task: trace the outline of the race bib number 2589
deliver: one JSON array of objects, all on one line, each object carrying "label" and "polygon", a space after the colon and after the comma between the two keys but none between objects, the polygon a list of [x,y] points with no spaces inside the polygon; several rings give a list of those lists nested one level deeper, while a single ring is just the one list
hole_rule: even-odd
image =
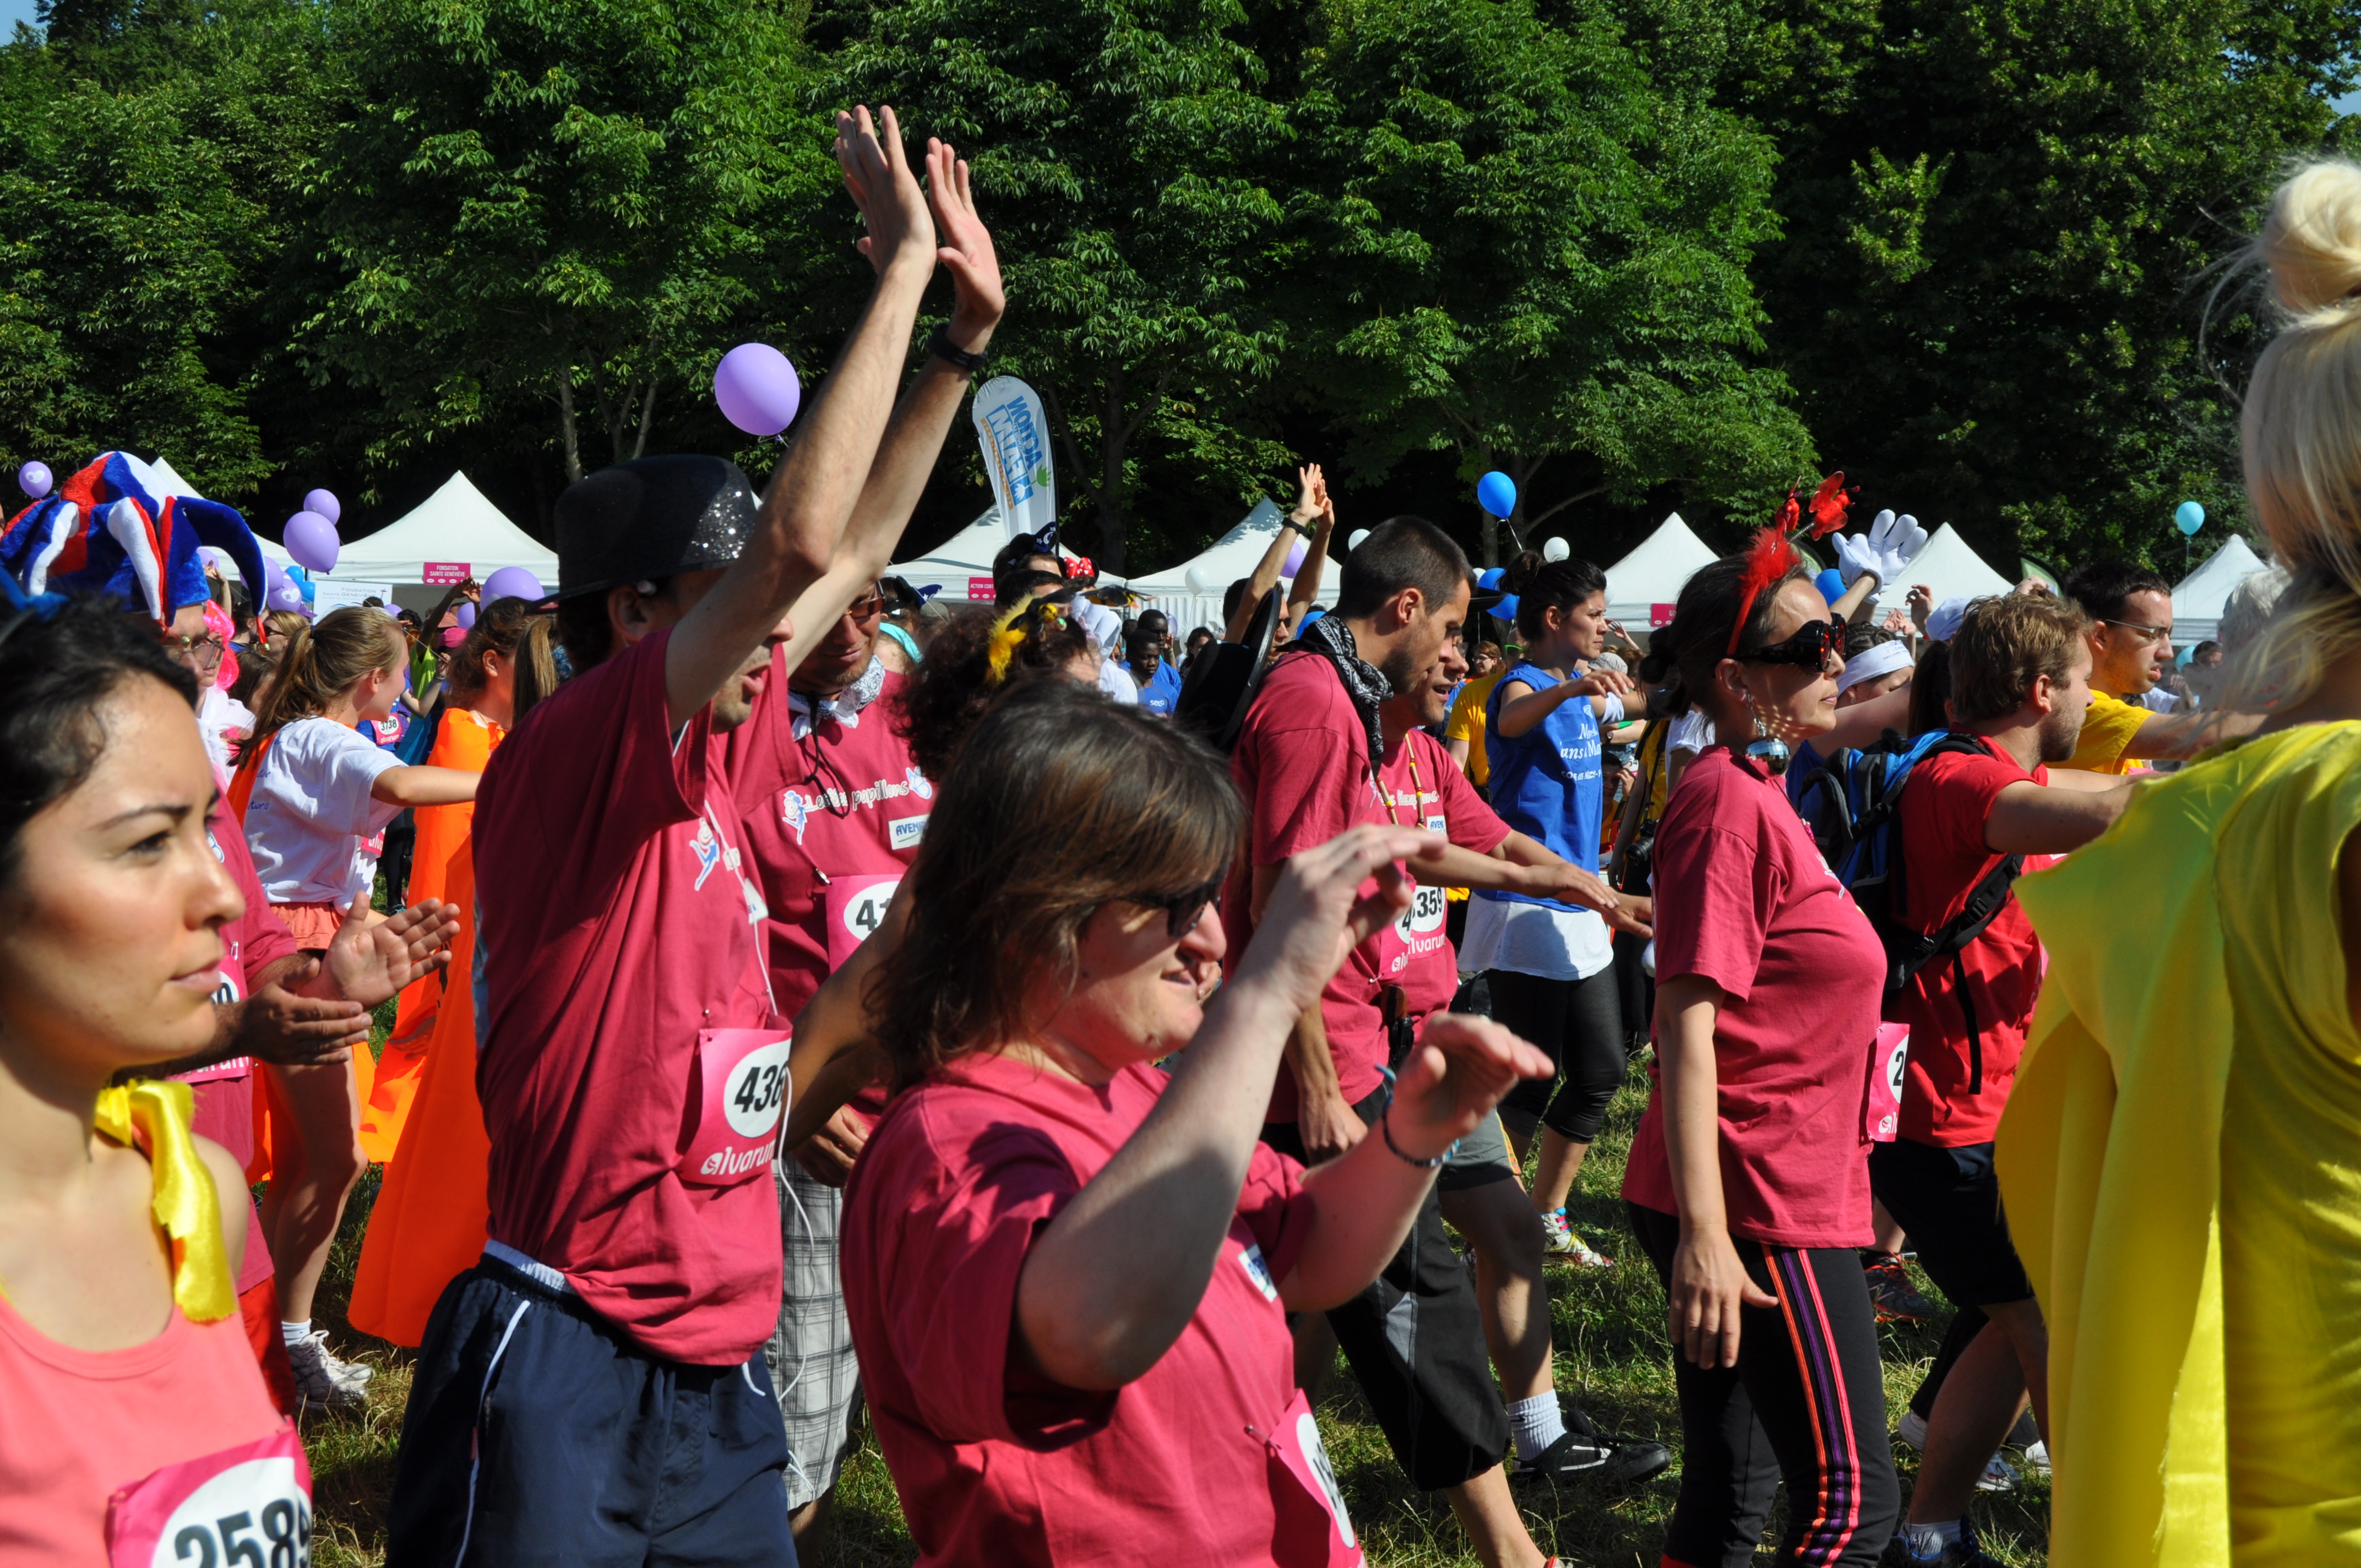
[{"label": "race bib number 2589", "polygon": [[117,1492],[110,1501],[107,1527],[110,1568],[308,1568],[313,1528],[308,1466],[291,1427],[257,1443],[169,1466]]}]

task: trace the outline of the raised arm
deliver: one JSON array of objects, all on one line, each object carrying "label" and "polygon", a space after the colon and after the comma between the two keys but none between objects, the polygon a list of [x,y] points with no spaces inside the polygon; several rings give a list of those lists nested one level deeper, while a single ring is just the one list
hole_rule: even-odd
[{"label": "raised arm", "polygon": [[[1290,540],[1290,531],[1280,527],[1252,574],[1236,609],[1224,629],[1224,641],[1243,643],[1256,609],[1280,579]],[[1312,498],[1312,466],[1300,469],[1301,492],[1290,518],[1308,524],[1318,512]]]},{"label": "raised arm", "polygon": [[1301,624],[1302,616],[1317,598],[1336,519],[1334,504],[1326,487],[1320,464],[1309,465],[1310,491],[1320,510],[1307,541],[1304,564],[1292,581],[1288,598],[1288,624],[1290,630]]},{"label": "raised arm", "polygon": [[[1520,739],[1564,702],[1576,698],[1602,699],[1609,696],[1619,696],[1636,688],[1629,676],[1611,670],[1597,670],[1538,692],[1522,681],[1508,683],[1501,689],[1501,698],[1495,727],[1503,739]],[[1604,717],[1604,701],[1594,701],[1594,718]]]},{"label": "raised arm", "polygon": [[[972,374],[947,359],[930,353],[893,413],[828,572],[797,598],[787,615],[793,630],[785,647],[786,667],[793,668],[832,630],[839,617],[889,565],[970,387]],[[984,352],[1005,311],[1005,292],[993,240],[974,208],[969,167],[950,145],[930,138],[928,154],[928,193],[939,242],[937,254],[953,280],[955,307],[944,333],[951,349],[973,355]]]},{"label": "raised arm", "polygon": [[761,645],[800,595],[828,571],[876,455],[921,296],[936,263],[936,231],[924,194],[906,160],[895,112],[884,110],[882,142],[865,107],[838,116],[837,154],[848,188],[868,224],[861,247],[879,271],[878,283],[831,374],[823,381],[806,427],[771,478],[745,550],[675,629],[666,649],[666,694],[670,719],[677,726],[700,710]]}]

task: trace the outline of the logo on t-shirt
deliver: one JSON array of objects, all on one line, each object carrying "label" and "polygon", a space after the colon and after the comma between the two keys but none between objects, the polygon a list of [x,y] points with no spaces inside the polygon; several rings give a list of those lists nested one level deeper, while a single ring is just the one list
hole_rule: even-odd
[{"label": "logo on t-shirt", "polygon": [[921,842],[928,817],[921,816],[889,820],[890,847],[896,851],[915,848]]},{"label": "logo on t-shirt", "polygon": [[813,803],[796,790],[789,789],[783,792],[781,799],[781,810],[783,822],[793,829],[798,846],[803,842]]},{"label": "logo on t-shirt", "polygon": [[713,871],[721,863],[723,850],[708,821],[700,819],[690,845],[700,864],[700,870],[694,884],[695,890],[701,890]]},{"label": "logo on t-shirt", "polygon": [[906,769],[906,781],[909,792],[920,799],[929,799],[932,794],[931,784],[917,766],[913,765]]},{"label": "logo on t-shirt", "polygon": [[1257,1245],[1249,1245],[1239,1254],[1239,1262],[1252,1282],[1267,1300],[1274,1301],[1278,1300],[1278,1292],[1264,1258]]}]

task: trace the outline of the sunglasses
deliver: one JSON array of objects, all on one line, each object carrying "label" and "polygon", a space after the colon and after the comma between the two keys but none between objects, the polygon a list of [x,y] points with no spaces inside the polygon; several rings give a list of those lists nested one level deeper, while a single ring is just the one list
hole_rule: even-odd
[{"label": "sunglasses", "polygon": [[864,598],[854,601],[846,608],[844,615],[858,621],[865,621],[878,617],[884,609],[884,600],[882,595],[873,593]]},{"label": "sunglasses", "polygon": [[1790,664],[1815,671],[1824,669],[1831,654],[1840,655],[1845,642],[1845,628],[1830,620],[1806,622],[1789,638],[1738,657],[1743,662]]},{"label": "sunglasses", "polygon": [[167,649],[182,654],[209,652],[217,654],[225,652],[226,644],[224,639],[213,632],[195,638],[168,633],[162,636],[162,643]]},{"label": "sunglasses", "polygon": [[1170,894],[1137,894],[1122,895],[1120,901],[1165,911],[1168,933],[1172,939],[1179,940],[1194,929],[1209,905],[1218,916],[1224,877],[1215,877],[1198,886]]}]

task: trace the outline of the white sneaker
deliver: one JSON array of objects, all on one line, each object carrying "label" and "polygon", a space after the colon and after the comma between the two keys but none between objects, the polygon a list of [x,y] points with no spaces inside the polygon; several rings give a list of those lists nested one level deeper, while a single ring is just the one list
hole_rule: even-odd
[{"label": "white sneaker", "polygon": [[1545,1252],[1552,1256],[1578,1267],[1587,1269],[1608,1269],[1615,1266],[1614,1260],[1590,1248],[1568,1223],[1563,1208],[1544,1213],[1542,1217],[1545,1233]]},{"label": "white sneaker", "polygon": [[367,1388],[374,1370],[368,1365],[340,1361],[325,1348],[326,1330],[314,1330],[311,1334],[286,1346],[300,1397],[304,1404],[336,1412],[356,1413],[367,1409]]},{"label": "white sneaker", "polygon": [[2037,1441],[2021,1451],[2021,1460],[2027,1470],[2045,1478],[2051,1476],[2050,1460],[2045,1442]]},{"label": "white sneaker", "polygon": [[[2005,1492],[2013,1489],[2018,1482],[2015,1471],[1996,1453],[1988,1462],[1977,1484],[1977,1490],[1986,1492]],[[1897,1425],[1897,1435],[1903,1442],[1923,1454],[1927,1434],[1927,1421],[1914,1410],[1906,1409]],[[2046,1448],[2043,1452],[2043,1469],[2046,1474]]]}]

